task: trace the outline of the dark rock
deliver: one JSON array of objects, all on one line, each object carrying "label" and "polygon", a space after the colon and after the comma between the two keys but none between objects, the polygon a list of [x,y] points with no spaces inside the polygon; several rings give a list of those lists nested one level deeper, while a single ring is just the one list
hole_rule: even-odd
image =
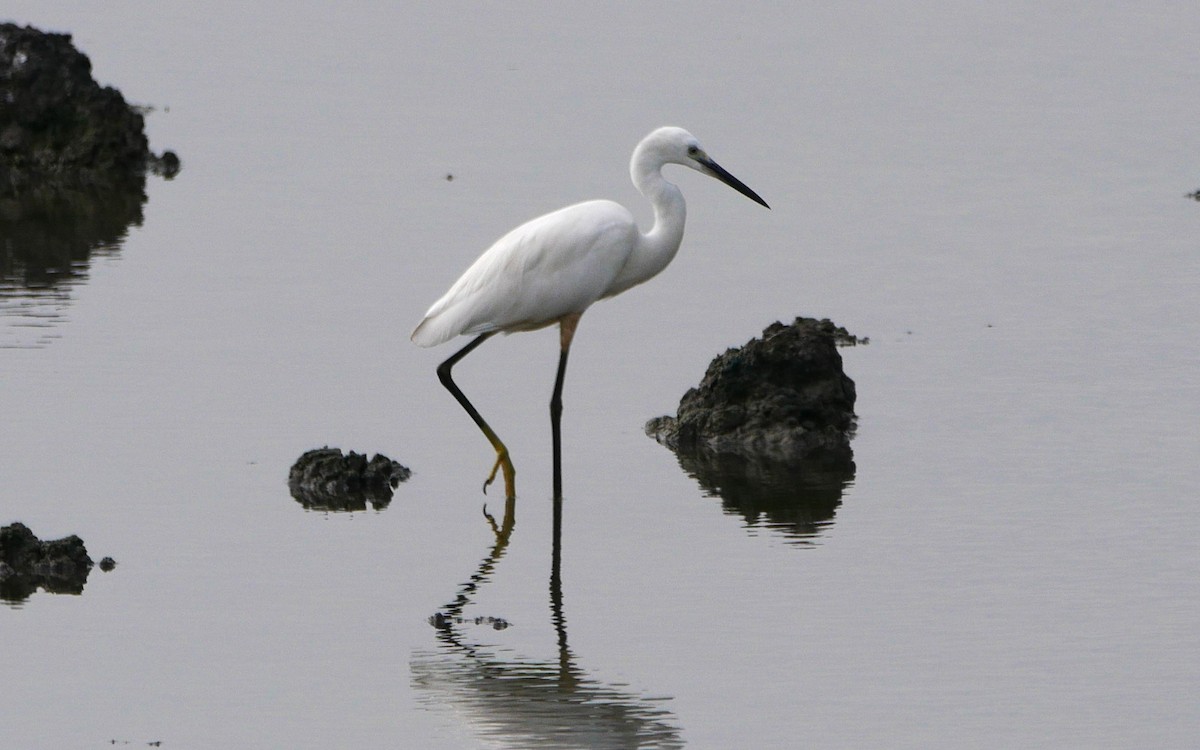
[{"label": "dark rock", "polygon": [[789,326],[776,322],[763,331],[763,336],[713,359],[699,387],[691,389],[682,397],[676,416],[657,417],[646,424],[647,433],[674,451],[681,466],[708,494],[720,497],[726,512],[741,516],[748,525],[772,527],[795,538],[813,537],[831,522],[846,487],[852,482],[856,469],[850,444],[855,426],[855,385],[844,373],[838,347],[866,343],[826,320],[799,318]]},{"label": "dark rock", "polygon": [[178,173],[181,168],[181,161],[173,151],[167,150],[160,156],[152,156],[149,165],[151,171],[167,180],[173,179]]},{"label": "dark rock", "polygon": [[92,78],[90,60],[72,46],[70,35],[45,32],[4,22],[0,27],[0,281],[37,290],[86,274],[87,261],[93,252],[113,252],[131,226],[142,224],[147,169],[169,176],[179,170],[179,158],[169,151],[157,158],[148,148],[142,111],[129,105],[115,88],[99,86]]},{"label": "dark rock", "polygon": [[674,450],[690,453],[701,451],[764,457],[781,462],[808,460],[836,465],[851,461],[850,439],[855,428],[855,384],[844,372],[837,346],[858,343],[857,339],[828,320],[798,318],[789,326],[776,322],[764,330],[762,337],[714,358],[698,388],[690,389],[682,398],[675,417],[665,416],[648,421],[647,433]]},{"label": "dark rock", "polygon": [[103,572],[111,572],[116,566],[116,561],[111,557],[106,556],[99,561],[98,566]]},{"label": "dark rock", "polygon": [[395,486],[409,478],[411,471],[399,463],[379,454],[368,460],[364,454],[351,453],[344,455],[340,449],[325,447],[305,452],[295,463],[289,472],[288,483],[292,496],[306,508],[316,510],[345,511],[365,510],[369,502],[373,509],[380,510],[390,504]]},{"label": "dark rock", "polygon": [[74,48],[69,34],[46,33],[34,28],[0,23],[0,196],[22,196],[36,190],[101,188],[140,191],[153,156],[143,130],[143,114],[128,104],[118,90],[99,86],[92,77],[89,57]]},{"label": "dark rock", "polygon": [[0,598],[12,601],[22,601],[34,593],[39,587],[50,593],[81,594],[93,563],[81,539],[74,535],[56,540],[40,541],[25,524],[19,522],[0,528]]}]

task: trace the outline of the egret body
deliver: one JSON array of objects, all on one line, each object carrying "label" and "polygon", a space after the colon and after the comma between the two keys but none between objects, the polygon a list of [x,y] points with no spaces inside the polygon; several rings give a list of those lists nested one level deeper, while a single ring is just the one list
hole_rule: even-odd
[{"label": "egret body", "polygon": [[641,233],[631,213],[624,206],[604,199],[578,203],[531,220],[507,233],[486,250],[427,312],[410,337],[419,346],[434,346],[463,334],[477,337],[438,367],[439,379],[478,425],[497,452],[496,462],[484,485],[484,491],[502,469],[509,497],[515,494],[515,472],[506,447],[450,377],[454,365],[492,335],[540,329],[557,323],[560,327],[560,360],[551,404],[555,498],[561,497],[560,445],[561,392],[570,345],[581,315],[594,302],[620,293],[657,275],[675,256],[682,241],[687,209],[680,189],[662,176],[666,164],[680,164],[718,179],[768,209],[763,199],[711,159],[693,135],[678,127],[662,127],[650,133],[636,146],[629,166],[633,184],[653,205],[654,222],[649,231]]}]

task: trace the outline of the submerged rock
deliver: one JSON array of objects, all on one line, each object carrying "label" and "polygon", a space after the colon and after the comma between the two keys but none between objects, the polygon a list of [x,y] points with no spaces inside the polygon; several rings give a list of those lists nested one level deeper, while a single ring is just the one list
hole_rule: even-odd
[{"label": "submerged rock", "polygon": [[390,504],[395,486],[409,478],[411,471],[399,463],[378,453],[368,461],[366,455],[353,452],[344,455],[340,449],[324,447],[306,452],[295,463],[289,471],[288,483],[292,496],[306,508],[316,510],[343,511],[365,510],[369,503],[374,510],[380,510]]},{"label": "submerged rock", "polygon": [[82,540],[74,535],[56,540],[40,541],[27,526],[19,522],[0,528],[0,598],[12,601],[24,601],[40,587],[50,593],[81,594],[93,563]]},{"label": "submerged rock", "polygon": [[790,326],[777,322],[766,328],[761,336],[740,348],[732,348],[712,360],[698,388],[690,389],[681,399],[676,416],[664,416],[648,421],[646,432],[672,449],[690,454],[701,451],[763,457],[784,463],[804,460],[836,465],[852,461],[850,441],[855,425],[855,383],[844,373],[838,347],[861,341],[828,320],[797,318]]},{"label": "submerged rock", "polygon": [[141,191],[147,169],[154,167],[166,174],[178,170],[178,159],[169,152],[158,158],[149,149],[142,112],[128,104],[117,89],[101,86],[92,78],[90,58],[74,48],[69,34],[43,32],[33,27],[0,23],[0,129],[0,196],[20,196],[49,189],[111,188]]}]

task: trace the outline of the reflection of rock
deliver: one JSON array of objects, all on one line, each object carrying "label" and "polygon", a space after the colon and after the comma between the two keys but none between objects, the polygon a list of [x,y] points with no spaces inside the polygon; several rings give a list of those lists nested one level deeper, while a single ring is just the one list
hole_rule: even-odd
[{"label": "reflection of rock", "polygon": [[0,598],[13,601],[25,600],[40,587],[51,593],[81,594],[93,563],[81,539],[74,535],[56,540],[41,541],[21,522],[0,528]]},{"label": "reflection of rock", "polygon": [[505,618],[490,616],[478,616],[474,618],[467,618],[449,615],[440,612],[428,617],[429,624],[440,630],[450,630],[456,625],[470,624],[479,625],[486,625],[495,630],[503,630],[509,628],[509,623]]},{"label": "reflection of rock", "polygon": [[828,320],[798,318],[789,326],[776,322],[763,331],[763,336],[713,359],[699,387],[691,389],[681,398],[676,417],[665,416],[648,421],[647,433],[676,452],[680,464],[705,490],[721,497],[727,511],[742,515],[748,523],[783,527],[790,535],[811,536],[832,519],[846,485],[853,479],[855,468],[850,442],[855,426],[855,385],[844,373],[837,346],[855,344],[860,341]]},{"label": "reflection of rock", "polygon": [[306,508],[315,510],[346,511],[365,510],[368,503],[376,510],[383,509],[391,502],[394,487],[411,476],[411,470],[379,453],[369,460],[364,455],[351,452],[345,456],[340,449],[325,447],[306,452],[298,459],[289,472],[288,483],[292,496]]},{"label": "reflection of rock", "polygon": [[113,248],[125,237],[129,226],[142,223],[142,206],[147,198],[141,188],[128,192],[93,189],[69,191],[63,190],[34,191],[18,199],[0,197],[0,263],[0,278],[28,288],[44,287],[77,276],[92,254],[100,249]]},{"label": "reflection of rock", "polygon": [[679,450],[676,457],[685,472],[697,480],[706,493],[721,498],[724,511],[743,517],[747,525],[774,528],[787,535],[801,538],[818,536],[824,527],[831,524],[844,490],[854,478],[855,466],[852,460],[838,465],[815,461],[782,461],[733,453],[715,453],[704,449],[690,453]]},{"label": "reflection of rock", "polygon": [[150,151],[143,130],[143,115],[128,104],[117,89],[99,86],[92,78],[90,60],[72,46],[70,34],[44,33],[34,28],[0,23],[0,101],[6,105],[0,109],[0,196],[18,196],[44,189],[115,188],[140,192],[146,169],[158,160]]},{"label": "reflection of rock", "polygon": [[810,459],[833,464],[851,461],[850,439],[854,428],[855,385],[843,371],[837,343],[857,343],[857,339],[829,321],[798,317],[789,327],[777,322],[765,329],[762,337],[716,357],[710,364],[699,387],[691,389],[681,399],[676,417],[660,417],[647,422],[646,431],[665,445],[686,453],[705,448],[713,452],[769,457],[783,461]]}]

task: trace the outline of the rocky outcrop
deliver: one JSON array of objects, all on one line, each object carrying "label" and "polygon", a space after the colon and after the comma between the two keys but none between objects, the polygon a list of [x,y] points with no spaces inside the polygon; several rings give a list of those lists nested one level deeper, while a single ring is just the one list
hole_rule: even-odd
[{"label": "rocky outcrop", "polygon": [[128,104],[118,90],[95,83],[88,57],[75,49],[68,34],[51,33],[0,22],[0,281],[39,290],[86,273],[88,257],[97,252],[111,252],[125,237],[130,226],[142,223],[147,170],[171,177],[179,170],[179,159],[169,151],[158,157],[150,151],[145,134],[142,110]]},{"label": "rocky outcrop", "polygon": [[156,168],[166,173],[178,169],[178,158],[169,152],[158,158],[149,150],[142,113],[128,104],[117,89],[101,86],[92,79],[89,57],[74,48],[69,34],[50,33],[8,23],[0,24],[0,131],[0,196],[21,196],[49,189],[113,188],[140,191],[147,169]]},{"label": "rocky outcrop", "polygon": [[865,342],[827,320],[798,318],[791,324],[774,323],[758,338],[715,357],[699,385],[683,395],[675,415],[649,420],[645,431],[675,452],[682,469],[697,481],[706,493],[721,498],[725,512],[741,517],[749,526],[774,528],[797,540],[817,536],[831,521],[856,470],[850,443],[855,427],[856,385],[845,375],[838,347]]},{"label": "rocky outcrop", "polygon": [[369,503],[374,510],[383,509],[391,502],[395,486],[409,478],[411,470],[379,453],[368,461],[366,455],[353,452],[345,455],[340,449],[325,447],[305,452],[289,470],[288,485],[294,499],[309,510],[342,511],[365,510]]},{"label": "rocky outcrop", "polygon": [[676,415],[651,419],[646,426],[648,434],[674,450],[691,453],[702,451],[764,457],[784,462],[805,460],[837,464],[852,460],[850,441],[855,425],[854,405],[856,398],[855,384],[844,372],[838,346],[860,341],[828,320],[797,318],[790,326],[777,322],[764,329],[762,336],[716,357],[710,364],[699,386],[683,394]]},{"label": "rocky outcrop", "polygon": [[74,535],[56,540],[41,541],[25,524],[17,522],[0,529],[0,600],[23,601],[40,588],[50,593],[82,594],[93,563],[82,540]]}]

